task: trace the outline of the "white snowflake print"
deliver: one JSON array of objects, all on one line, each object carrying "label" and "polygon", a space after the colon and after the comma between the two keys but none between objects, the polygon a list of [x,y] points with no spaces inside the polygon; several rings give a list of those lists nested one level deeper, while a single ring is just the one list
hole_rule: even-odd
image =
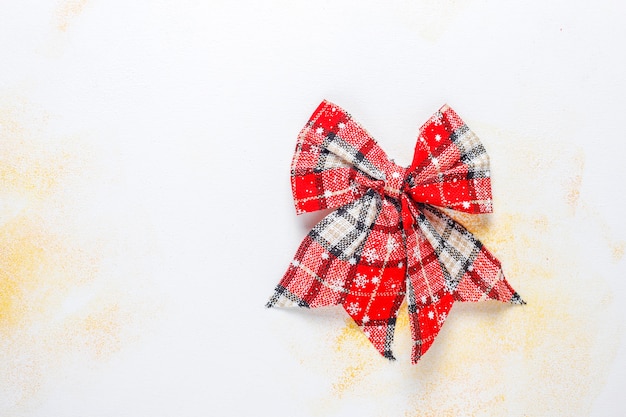
[{"label": "white snowflake print", "polygon": [[355,266],[357,262],[355,258],[354,257],[350,257],[352,258],[349,258],[348,262],[349,264]]},{"label": "white snowflake print", "polygon": [[438,315],[438,324],[441,325],[442,325],[447,317],[447,314],[444,312]]},{"label": "white snowflake print", "polygon": [[333,277],[329,282],[329,286],[332,290],[339,291],[344,289],[344,279],[341,277]]},{"label": "white snowflake print", "polygon": [[400,177],[400,173],[398,172],[394,172],[393,171],[392,176],[394,179],[398,179]]},{"label": "white snowflake print", "polygon": [[369,322],[370,320],[369,316],[368,315],[364,315],[362,319],[362,323],[364,323],[364,324]]},{"label": "white snowflake print", "polygon": [[386,248],[388,252],[389,253],[393,252],[399,246],[395,239],[391,237],[387,240]]},{"label": "white snowflake print", "polygon": [[422,296],[421,299],[422,304],[425,304],[427,300],[427,297],[426,296]]},{"label": "white snowflake print", "polygon": [[316,133],[318,134],[322,134],[324,131],[325,130],[321,127],[319,127],[316,129]]},{"label": "white snowflake print", "polygon": [[324,252],[321,254],[321,258],[325,260],[329,259],[329,254],[327,252]]},{"label": "white snowflake print", "polygon": [[346,309],[351,315],[355,315],[361,311],[361,307],[360,307],[358,302],[351,302],[346,308]]},{"label": "white snowflake print", "polygon": [[438,143],[441,139],[441,135],[440,134],[436,134],[435,137],[435,139]]},{"label": "white snowflake print", "polygon": [[463,208],[468,209],[470,208],[470,203],[466,201],[462,203]]},{"label": "white snowflake print", "polygon": [[368,281],[368,279],[366,275],[364,274],[357,273],[355,279],[355,286],[358,288],[364,288],[366,285]]},{"label": "white snowflake print", "polygon": [[359,194],[359,187],[357,183],[353,181],[351,181],[350,184],[349,189],[352,194],[353,195],[355,196]]},{"label": "white snowflake print", "polygon": [[433,311],[429,311],[428,314],[428,318],[432,320],[434,317],[434,313]]},{"label": "white snowflake print", "polygon": [[327,198],[332,196],[332,192],[328,190],[327,189],[324,193],[324,197]]},{"label": "white snowflake print", "polygon": [[421,257],[420,255],[421,255],[419,248],[416,246],[415,248],[414,246],[413,253],[414,259],[417,261],[419,261]]},{"label": "white snowflake print", "polygon": [[378,284],[380,282],[380,278],[378,277],[373,277],[371,280],[372,283],[374,284]]},{"label": "white snowflake print", "polygon": [[434,157],[431,158],[433,164],[436,165],[440,164],[439,163],[438,158]]},{"label": "white snowflake print", "polygon": [[339,129],[343,129],[345,126],[346,125],[342,122],[340,122],[339,124],[338,122],[338,127]]},{"label": "white snowflake print", "polygon": [[379,259],[379,257],[376,251],[372,248],[369,248],[363,251],[363,255],[368,263],[373,263]]}]

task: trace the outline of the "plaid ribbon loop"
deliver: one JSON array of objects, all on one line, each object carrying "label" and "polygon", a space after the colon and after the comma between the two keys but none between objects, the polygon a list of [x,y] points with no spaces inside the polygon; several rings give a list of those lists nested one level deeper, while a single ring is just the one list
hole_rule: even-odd
[{"label": "plaid ribbon loop", "polygon": [[404,168],[391,161],[372,137],[341,108],[323,100],[299,134],[291,169],[292,190],[297,213],[336,208],[311,230],[302,242],[285,274],[267,303],[268,307],[317,307],[341,305],[383,356],[393,359],[392,344],[399,307],[406,297],[413,341],[412,362],[416,363],[432,344],[455,301],[479,301],[490,299],[519,304],[524,303],[504,277],[499,261],[468,230],[436,207],[441,207],[471,213],[488,213],[492,211],[489,158],[478,138],[450,107],[444,106],[420,128],[413,161],[410,167]]}]

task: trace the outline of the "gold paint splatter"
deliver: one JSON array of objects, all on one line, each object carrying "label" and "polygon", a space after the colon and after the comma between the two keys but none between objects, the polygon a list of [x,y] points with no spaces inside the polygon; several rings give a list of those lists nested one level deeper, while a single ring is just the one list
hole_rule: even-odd
[{"label": "gold paint splatter", "polygon": [[138,303],[129,302],[127,294],[116,294],[111,281],[101,276],[102,257],[105,252],[97,234],[79,235],[75,229],[83,229],[75,224],[77,214],[82,213],[85,193],[90,191],[94,173],[90,171],[96,165],[84,143],[73,137],[59,136],[49,125],[49,115],[22,100],[5,95],[0,100],[0,358],[0,390],[4,397],[0,404],[0,415],[21,415],[44,394],[48,382],[81,357],[91,364],[93,359],[106,360],[135,336],[133,325],[142,317],[137,310]]},{"label": "gold paint splatter", "polygon": [[335,383],[333,383],[333,388],[336,395],[340,398],[342,397],[344,392],[347,390],[357,382],[362,380],[366,376],[366,372],[364,372],[365,365],[362,363],[357,363],[357,365],[349,366],[345,368]]},{"label": "gold paint splatter", "polygon": [[396,3],[395,11],[400,21],[404,23],[410,30],[414,30],[424,39],[431,42],[437,41],[451,26],[461,11],[471,4],[471,2],[460,2],[453,0],[435,1],[437,0],[428,0],[417,2],[407,0]]},{"label": "gold paint splatter", "polygon": [[[79,160],[65,149],[43,150],[39,141],[33,136],[41,133],[41,128],[26,128],[24,122],[39,126],[47,120],[45,115],[29,112],[24,102],[16,100],[17,105],[10,107],[0,106],[0,144],[0,227],[0,295],[0,332],[4,334],[26,324],[42,313],[54,300],[50,295],[50,287],[66,290],[68,286],[85,280],[94,273],[93,260],[77,249],[69,247],[47,229],[45,212],[56,209],[50,206],[50,199],[71,170],[80,166]],[[73,262],[83,265],[80,274],[73,274],[71,266]],[[68,272],[61,276],[60,271]],[[62,139],[57,145],[63,144]]]},{"label": "gold paint splatter", "polygon": [[121,341],[120,337],[122,324],[122,318],[119,304],[112,303],[101,307],[84,318],[79,329],[84,330],[80,332],[87,335],[85,342],[94,352],[97,357],[102,358],[110,354],[119,350],[121,346]]},{"label": "gold paint splatter", "polygon": [[71,22],[78,16],[82,13],[87,3],[87,0],[64,0],[60,5],[57,10],[56,15],[56,26],[59,31],[66,32]]},{"label": "gold paint splatter", "polygon": [[626,242],[619,242],[613,245],[612,246],[612,259],[617,262],[618,261],[622,259],[625,253],[626,249]]},{"label": "gold paint splatter", "polygon": [[626,242],[615,237],[615,231],[611,225],[606,221],[602,217],[596,208],[594,208],[590,203],[585,202],[581,205],[583,210],[591,220],[590,224],[594,227],[600,230],[601,234],[600,235],[605,244],[607,245],[610,253],[610,257],[613,262],[619,262],[623,257],[626,251]]},{"label": "gold paint splatter", "polygon": [[[366,349],[371,347],[370,343],[361,330],[352,319],[346,319],[346,325],[342,330],[335,343],[335,351],[338,353],[347,353],[354,357],[353,354],[356,349]],[[344,368],[333,384],[333,390],[336,396],[340,398],[356,384],[364,379],[372,371],[372,367],[368,365],[367,361],[356,361],[354,365],[350,365]]]},{"label": "gold paint splatter", "polygon": [[566,185],[567,194],[566,195],[566,200],[569,205],[572,209],[575,209],[578,203],[580,196],[580,189],[582,184],[584,167],[584,155],[578,153],[574,158],[573,163],[574,167],[574,171],[572,175],[567,178]]},{"label": "gold paint splatter", "polygon": [[[50,291],[56,289],[67,291],[67,281],[72,279],[71,275],[60,276],[56,273],[63,269],[69,269],[72,260],[76,259],[74,254],[53,236],[49,235],[41,227],[37,218],[30,218],[26,216],[18,216],[0,227],[0,245],[3,249],[0,253],[0,292],[2,296],[0,303],[0,334],[6,335],[17,331],[30,323],[45,312],[49,304],[58,301],[50,297]],[[85,279],[85,275],[81,275],[80,281]]]}]

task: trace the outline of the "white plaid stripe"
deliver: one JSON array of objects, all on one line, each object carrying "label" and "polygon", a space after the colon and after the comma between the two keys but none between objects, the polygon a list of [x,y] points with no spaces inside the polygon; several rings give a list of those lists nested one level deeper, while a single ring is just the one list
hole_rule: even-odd
[{"label": "white plaid stripe", "polygon": [[281,290],[275,292],[267,303],[265,307],[276,307],[283,308],[296,307],[301,306],[300,302],[300,298],[295,295],[285,288],[281,288]]},{"label": "white plaid stripe", "polygon": [[378,193],[370,190],[360,199],[331,213],[313,228],[309,234],[310,237],[339,259],[348,260],[358,257],[364,243],[381,209],[381,199]]},{"label": "white plaid stripe", "polygon": [[346,161],[347,164],[354,167],[364,173],[375,179],[384,180],[385,176],[384,172],[378,168],[363,154],[358,149],[354,147],[337,135],[330,133],[325,140],[322,147],[335,155],[342,160]]},{"label": "white plaid stripe", "polygon": [[463,125],[453,132],[450,137],[451,141],[459,148],[461,155],[460,159],[468,168],[468,178],[486,178],[490,176],[489,169],[490,162],[487,152],[477,136],[471,131],[467,125]]},{"label": "white plaid stripe", "polygon": [[327,149],[322,149],[319,156],[315,169],[319,171],[323,171],[338,168],[350,168],[353,166],[343,158],[331,152]]},{"label": "white plaid stripe", "polygon": [[446,280],[447,290],[453,292],[463,277],[468,267],[473,264],[480,251],[482,244],[469,232],[451,218],[440,211],[429,206],[420,204],[419,207],[423,215],[418,216],[417,222],[425,237],[433,247],[441,265]]}]

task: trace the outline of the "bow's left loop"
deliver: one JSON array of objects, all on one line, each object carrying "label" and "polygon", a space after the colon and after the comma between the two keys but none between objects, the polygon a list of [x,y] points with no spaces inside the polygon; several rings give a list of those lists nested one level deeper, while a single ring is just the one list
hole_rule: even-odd
[{"label": "bow's left loop", "polygon": [[340,207],[355,201],[362,197],[369,189],[380,190],[384,187],[385,177],[385,164],[389,162],[385,153],[370,135],[343,110],[329,102],[323,101],[312,115],[309,121],[299,134],[291,168],[291,176],[292,190],[297,213],[311,212],[323,209]]}]

